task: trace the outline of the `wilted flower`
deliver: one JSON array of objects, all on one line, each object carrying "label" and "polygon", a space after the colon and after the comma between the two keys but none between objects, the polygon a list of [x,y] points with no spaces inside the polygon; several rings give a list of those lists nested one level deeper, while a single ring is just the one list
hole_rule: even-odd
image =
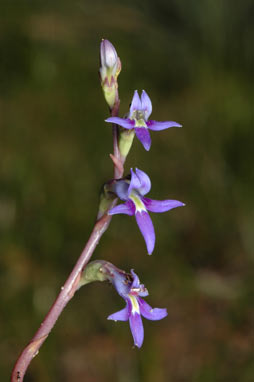
[{"label": "wilted flower", "polygon": [[147,211],[154,212],[164,212],[180,206],[184,206],[184,203],[176,200],[155,200],[144,197],[151,189],[151,181],[147,174],[136,168],[136,173],[131,169],[131,180],[123,179],[115,182],[114,191],[119,198],[125,202],[124,204],[120,204],[108,211],[109,215],[120,214],[135,215],[137,223],[146,243],[148,254],[152,254],[155,243],[155,234],[152,221]]},{"label": "wilted flower", "polygon": [[181,127],[180,124],[172,121],[168,121],[160,122],[153,120],[147,120],[152,112],[152,104],[150,98],[144,90],[142,92],[141,99],[139,96],[137,90],[136,90],[133,97],[128,116],[126,119],[117,117],[111,117],[105,120],[108,122],[114,123],[119,125],[126,129],[134,129],[137,137],[143,145],[147,152],[150,148],[151,144],[151,139],[149,129],[157,131],[166,129],[172,127]]},{"label": "wilted flower", "polygon": [[140,297],[147,297],[148,292],[144,285],[140,283],[139,278],[132,269],[131,271],[131,275],[118,271],[114,269],[111,274],[111,281],[118,293],[126,302],[126,307],[118,312],[111,314],[108,318],[109,320],[120,321],[129,321],[130,327],[134,341],[134,345],[140,348],[142,345],[144,337],[144,330],[141,316],[142,316],[149,320],[159,320],[167,316],[167,310],[165,309],[153,308]]}]

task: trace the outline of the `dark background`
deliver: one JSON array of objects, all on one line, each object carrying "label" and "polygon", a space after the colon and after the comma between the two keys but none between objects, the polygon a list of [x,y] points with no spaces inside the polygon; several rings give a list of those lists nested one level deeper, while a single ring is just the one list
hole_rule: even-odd
[{"label": "dark background", "polygon": [[183,128],[152,133],[152,147],[148,154],[136,139],[127,161],[126,169],[137,166],[150,175],[153,186],[149,196],[155,199],[177,199],[187,203],[185,207],[152,216],[157,236],[155,251],[151,257],[147,256],[143,239],[133,218],[121,215],[115,217],[96,250],[93,258],[103,258],[126,270],[134,268],[151,293],[147,300],[152,306],[168,308],[168,317],[160,322],[144,321],[145,341],[141,350],[134,349],[128,324],[107,321],[107,316],[123,307],[125,302],[106,284],[92,284],[80,290],[64,311],[51,334],[30,366],[25,381],[47,382],[96,381],[250,382],[254,380],[253,343],[253,313],[254,176],[253,79],[254,57],[254,5],[252,0],[236,1],[228,0],[84,1],[13,1],[1,0],[0,5],[0,263],[1,310],[0,319],[0,381],[7,381],[17,356],[35,332],[67,277],[88,238],[96,216],[99,190],[103,183],[112,177],[112,164],[109,158],[112,147],[111,128],[104,121],[108,114],[98,79],[99,46],[101,38],[108,38],[115,46],[122,61],[122,70],[119,80],[122,115],[126,112],[135,89],[148,91],[153,103],[153,120],[174,120],[183,124]]}]

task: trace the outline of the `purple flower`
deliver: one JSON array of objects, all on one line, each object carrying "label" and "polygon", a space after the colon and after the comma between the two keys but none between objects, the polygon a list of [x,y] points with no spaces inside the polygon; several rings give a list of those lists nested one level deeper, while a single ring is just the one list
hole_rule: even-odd
[{"label": "purple flower", "polygon": [[140,283],[138,276],[131,269],[131,275],[115,270],[111,270],[111,281],[118,293],[126,302],[126,307],[118,312],[111,314],[108,318],[109,320],[120,321],[125,321],[129,320],[130,327],[134,341],[134,345],[140,348],[142,345],[144,337],[144,330],[141,316],[142,316],[149,320],[159,320],[167,316],[167,309],[152,308],[140,297],[147,297],[148,292],[144,285]]},{"label": "purple flower", "polygon": [[131,180],[129,181],[123,179],[115,182],[114,191],[119,198],[125,202],[124,204],[120,204],[108,211],[109,215],[120,214],[135,215],[137,223],[146,243],[148,254],[152,254],[155,243],[155,234],[152,221],[147,211],[156,212],[158,213],[167,211],[180,206],[184,206],[184,203],[176,200],[152,200],[143,196],[151,190],[151,181],[147,174],[136,168],[136,174],[131,168]]},{"label": "purple flower", "polygon": [[134,129],[137,137],[143,145],[146,150],[149,151],[151,144],[151,139],[149,129],[158,131],[166,129],[172,127],[181,127],[181,125],[175,122],[171,121],[160,122],[153,120],[147,120],[152,112],[152,104],[150,98],[144,90],[142,92],[141,99],[139,96],[137,90],[134,93],[134,94],[130,108],[129,114],[127,119],[116,117],[111,117],[105,120],[108,122],[114,123],[119,125],[126,129]]}]

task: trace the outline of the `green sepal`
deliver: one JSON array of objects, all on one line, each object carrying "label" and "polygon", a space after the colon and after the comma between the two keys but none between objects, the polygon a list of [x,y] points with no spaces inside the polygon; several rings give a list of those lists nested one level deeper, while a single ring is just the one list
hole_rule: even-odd
[{"label": "green sepal", "polygon": [[135,134],[135,133],[134,129],[120,129],[119,136],[119,152],[120,150],[121,157],[126,158],[131,148]]},{"label": "green sepal", "polygon": [[97,220],[98,220],[109,210],[112,205],[113,201],[116,199],[116,195],[112,192],[112,187],[115,181],[113,180],[111,180],[103,185],[102,190],[100,195],[99,210],[98,208]]},{"label": "green sepal", "polygon": [[102,84],[102,88],[104,95],[104,97],[110,109],[113,109],[114,105],[118,98],[118,87],[117,82],[113,78],[112,76],[111,85],[108,85],[108,82],[104,82],[106,83]]},{"label": "green sepal", "polygon": [[78,288],[89,283],[97,281],[104,281],[108,279],[107,275],[104,270],[104,266],[106,262],[103,260],[97,260],[91,262],[87,265],[86,266],[83,272],[79,282]]}]

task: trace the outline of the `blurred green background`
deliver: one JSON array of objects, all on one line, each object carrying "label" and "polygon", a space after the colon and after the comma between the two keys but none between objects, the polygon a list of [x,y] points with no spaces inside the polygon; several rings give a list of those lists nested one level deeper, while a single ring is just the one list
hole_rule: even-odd
[{"label": "blurred green background", "polygon": [[249,382],[254,381],[254,309],[253,263],[254,259],[254,170],[253,86],[254,58],[254,1],[208,0],[142,0],[16,1],[0,0],[0,275],[1,297],[0,332],[0,381],[7,381],[17,356],[35,332],[67,277],[88,238],[96,216],[99,190],[102,184],[112,177],[112,164],[109,158],[112,147],[111,129],[104,121],[108,114],[97,76],[100,38],[107,38],[114,44],[122,61],[122,71],[119,78],[122,115],[126,112],[135,89],[148,91],[153,103],[153,120],[174,120],[184,125],[183,129],[172,129],[152,134],[152,147],[148,154],[136,139],[125,169],[136,166],[150,174],[153,186],[149,196],[159,199],[168,198],[182,200],[187,207],[152,216],[157,236],[154,254],[147,257],[143,239],[133,218],[121,215],[115,217],[96,250],[93,259],[103,258],[126,270],[134,268],[151,293],[147,300],[153,306],[168,308],[168,317],[160,322],[145,322],[145,340],[142,350],[134,349],[128,324],[107,322],[107,316],[123,307],[124,303],[107,284],[92,284],[80,290],[64,311],[51,334],[30,366],[25,381],[48,382],[100,381]]}]

